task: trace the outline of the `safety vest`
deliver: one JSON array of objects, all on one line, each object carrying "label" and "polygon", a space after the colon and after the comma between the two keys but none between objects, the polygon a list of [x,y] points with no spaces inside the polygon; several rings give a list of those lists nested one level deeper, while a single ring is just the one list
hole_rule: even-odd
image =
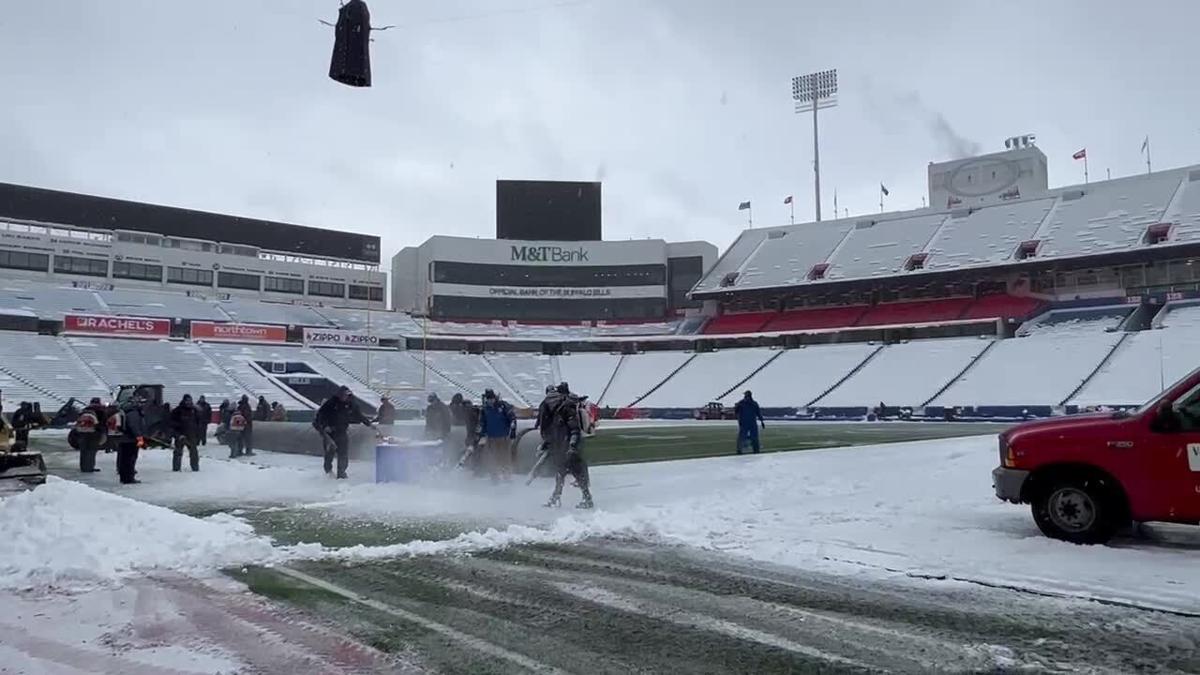
[{"label": "safety vest", "polygon": [[95,433],[99,424],[98,418],[93,411],[84,409],[79,416],[75,424],[75,431],[82,433]]},{"label": "safety vest", "polygon": [[240,432],[245,430],[247,424],[245,416],[239,412],[235,412],[231,417],[229,425],[229,429],[232,431]]}]

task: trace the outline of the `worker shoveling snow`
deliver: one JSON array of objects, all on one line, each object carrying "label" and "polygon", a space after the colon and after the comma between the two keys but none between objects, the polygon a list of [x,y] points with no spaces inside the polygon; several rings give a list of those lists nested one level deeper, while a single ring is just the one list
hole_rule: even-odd
[{"label": "worker shoveling snow", "polygon": [[277,562],[284,554],[268,540],[255,534],[247,523],[223,514],[200,520],[165,508],[100,491],[76,482],[50,477],[46,484],[33,491],[16,494],[0,500],[0,589],[82,588],[153,570],[212,570],[236,564]]}]

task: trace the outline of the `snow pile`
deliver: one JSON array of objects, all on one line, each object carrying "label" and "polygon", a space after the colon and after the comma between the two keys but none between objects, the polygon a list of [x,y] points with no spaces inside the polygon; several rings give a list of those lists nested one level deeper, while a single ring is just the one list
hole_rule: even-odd
[{"label": "snow pile", "polygon": [[0,588],[14,589],[87,586],[152,570],[208,570],[236,564],[276,562],[282,555],[267,539],[255,535],[250,525],[224,514],[201,520],[160,507],[100,491],[82,484],[50,477],[45,486],[0,500],[0,542],[4,542],[0,558]]}]

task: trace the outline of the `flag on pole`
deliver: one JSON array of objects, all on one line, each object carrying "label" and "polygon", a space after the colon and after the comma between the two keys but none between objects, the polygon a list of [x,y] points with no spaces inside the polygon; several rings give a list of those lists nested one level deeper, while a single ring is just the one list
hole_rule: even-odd
[{"label": "flag on pole", "polygon": [[1086,148],[1080,150],[1073,154],[1073,160],[1079,160],[1087,158],[1087,153]]},{"label": "flag on pole", "polygon": [[1141,152],[1146,152],[1148,148],[1149,139],[1148,138],[1148,134],[1145,138],[1143,143],[1141,147]]},{"label": "flag on pole", "polygon": [[891,195],[890,194],[889,190],[887,189],[885,185],[881,183],[880,188],[882,195],[887,196]]},{"label": "flag on pole", "polygon": [[793,196],[787,196],[784,200],[784,205],[789,205],[793,203]]},{"label": "flag on pole", "polygon": [[751,201],[740,202],[738,209],[740,211],[742,211],[751,209]]}]

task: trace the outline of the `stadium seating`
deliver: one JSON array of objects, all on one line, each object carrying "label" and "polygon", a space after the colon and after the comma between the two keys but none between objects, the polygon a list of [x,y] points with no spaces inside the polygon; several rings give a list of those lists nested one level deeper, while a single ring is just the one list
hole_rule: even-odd
[{"label": "stadium seating", "polygon": [[397,408],[422,409],[426,406],[427,392],[437,393],[443,401],[449,401],[456,392],[470,397],[470,392],[425,369],[421,360],[421,353],[392,350],[373,350],[321,348],[313,349],[310,353],[333,364],[341,371],[334,380],[341,382],[347,375],[359,385],[365,385],[375,392],[387,394]]},{"label": "stadium seating", "polygon": [[947,299],[888,303],[877,305],[866,311],[855,325],[862,326],[902,325],[959,320],[973,302],[971,298],[951,298]]},{"label": "stadium seating", "polygon": [[481,355],[444,351],[413,352],[414,357],[422,359],[432,370],[469,393],[477,400],[481,397],[486,389],[492,389],[501,397],[511,402],[520,403],[521,399],[512,391]]},{"label": "stadium seating", "polygon": [[779,355],[780,351],[767,348],[748,348],[744,349],[731,349],[699,354],[654,392],[638,403],[638,407],[663,408],[693,408],[711,401],[715,401],[746,378],[773,357]]},{"label": "stadium seating", "polygon": [[246,323],[258,323],[303,326],[329,327],[330,323],[308,306],[265,302],[235,298],[218,303],[218,307],[228,315],[231,320]]},{"label": "stadium seating", "polygon": [[1143,244],[1147,226],[1161,222],[1162,217],[1180,184],[1180,173],[1173,171],[1120,179],[1107,182],[1085,190],[1085,196],[1077,199],[1060,199],[1039,234],[1044,243],[1038,257],[1094,254],[1132,248]]},{"label": "stadium seating", "polygon": [[624,356],[613,378],[599,404],[620,408],[630,406],[647,394],[673,372],[687,362],[694,355],[688,352],[649,352]]},{"label": "stadium seating", "polygon": [[409,314],[389,311],[369,311],[361,309],[326,307],[315,307],[311,309],[332,325],[345,330],[369,330],[373,333],[384,335],[395,335],[411,337],[419,337],[423,332],[422,327]]},{"label": "stadium seating", "polygon": [[14,399],[21,395],[29,397],[15,399],[37,401],[57,407],[71,397],[86,400],[94,396],[106,398],[110,395],[109,387],[58,337],[6,331],[0,333],[0,372],[4,372],[11,384],[3,390],[6,410],[12,412]]},{"label": "stadium seating", "polygon": [[[1133,250],[1149,246],[1163,247],[1200,240],[1200,190],[1190,189],[1196,166],[1058,189],[1026,199],[956,211],[911,211],[840,221],[801,224],[745,231],[694,289],[701,293],[812,285],[826,281],[903,276],[914,253],[927,253],[918,269],[940,271],[1014,263],[1022,241],[1039,241],[1036,256],[1039,260]],[[1147,228],[1162,223],[1171,223],[1169,241],[1154,243],[1147,239]],[[822,276],[809,278],[814,264],[828,264]]]},{"label": "stadium seating", "polygon": [[1057,406],[1083,384],[1122,338],[1122,334],[1091,331],[1073,334],[1053,334],[1001,340],[970,369],[932,403],[941,406],[975,406],[983,404],[998,406],[1042,405]]},{"label": "stadium seating", "polygon": [[815,406],[848,407],[873,407],[882,402],[889,406],[920,406],[936,394],[966,368],[968,364],[990,345],[992,341],[975,338],[924,340],[888,345],[859,371],[817,402]]},{"label": "stadium seating", "polygon": [[31,312],[42,319],[61,320],[63,315],[72,313],[95,314],[106,313],[94,291],[59,286],[54,284],[30,282],[22,280],[4,280],[0,286],[0,309],[7,309]]},{"label": "stadium seating", "polygon": [[164,385],[164,398],[173,404],[186,393],[196,398],[201,395],[219,403],[221,399],[239,396],[243,392],[231,378],[204,355],[196,344],[188,342],[156,340],[96,339],[73,337],[64,340],[112,389],[121,384],[141,384],[152,383]]},{"label": "stadium seating", "polygon": [[764,331],[773,332],[828,329],[854,326],[867,310],[868,306],[858,306],[788,310],[778,314],[764,327]]},{"label": "stadium seating", "polygon": [[1165,327],[1196,330],[1200,328],[1200,305],[1190,305],[1181,306],[1171,305],[1161,324]]},{"label": "stadium seating", "polygon": [[558,373],[557,381],[567,381],[572,390],[587,396],[594,402],[600,403],[602,395],[624,357],[616,354],[602,353],[575,353],[566,355],[551,357],[551,368]]},{"label": "stadium seating", "polygon": [[996,294],[982,297],[975,301],[962,315],[962,319],[976,319],[997,318],[1023,320],[1033,316],[1045,303],[1035,298]]},{"label": "stadium seating", "polygon": [[549,356],[532,353],[502,353],[485,355],[485,359],[510,389],[531,406],[538,404],[542,399],[547,385],[556,384],[553,365]]},{"label": "stadium seating", "polygon": [[907,261],[912,255],[922,251],[948,217],[946,213],[926,214],[920,213],[892,219],[868,220],[850,232],[846,241],[829,260],[830,267],[825,275],[825,279],[842,279],[878,277],[892,275],[903,272]]},{"label": "stadium seating", "polygon": [[147,317],[205,320],[225,322],[231,318],[211,303],[181,294],[168,292],[122,289],[116,289],[109,291],[99,291],[95,294],[102,302],[104,306],[100,313],[105,314]]},{"label": "stadium seating", "polygon": [[1023,241],[1032,240],[1054,204],[1055,199],[1033,199],[996,205],[969,211],[952,213],[928,248],[929,256],[924,267],[931,270],[942,270],[1008,262]]},{"label": "stadium seating", "polygon": [[[272,401],[277,400],[288,409],[307,409],[318,403],[295,397],[283,389],[273,380],[252,366],[250,362],[265,361],[306,361],[301,348],[297,346],[206,343],[198,345],[202,352],[208,357],[234,381],[241,393],[249,395],[252,400],[261,395]],[[362,390],[355,390],[357,396]],[[213,401],[214,406],[220,402]],[[378,401],[370,401],[373,405]]]},{"label": "stadium seating", "polygon": [[777,315],[773,312],[752,312],[754,313],[726,314],[711,319],[703,328],[703,333],[710,335],[737,334],[761,332],[769,321]]},{"label": "stadium seating", "polygon": [[742,385],[720,400],[727,405],[732,405],[741,397],[743,390],[751,390],[762,407],[802,407],[825,393],[832,387],[847,376],[879,349],[879,345],[857,343],[855,344],[814,346],[786,351]]},{"label": "stadium seating", "polygon": [[1200,331],[1172,328],[1129,334],[1095,376],[1068,402],[1079,406],[1122,405],[1141,405],[1197,367],[1196,354],[1200,353]]},{"label": "stadium seating", "polygon": [[1017,334],[1022,336],[1033,335],[1084,335],[1092,333],[1116,330],[1135,308],[1129,305],[1118,306],[1052,311],[1039,316],[1019,328]]}]

